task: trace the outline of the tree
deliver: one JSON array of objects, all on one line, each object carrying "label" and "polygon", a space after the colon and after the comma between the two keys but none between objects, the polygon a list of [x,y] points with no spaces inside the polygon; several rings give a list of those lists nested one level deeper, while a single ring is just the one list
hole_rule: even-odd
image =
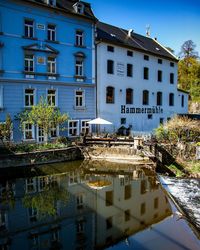
[{"label": "tree", "polygon": [[68,118],[67,114],[61,114],[61,113],[58,108],[49,105],[46,99],[42,98],[41,98],[39,103],[31,108],[31,110],[26,110],[24,111],[19,115],[22,129],[23,129],[23,125],[25,121],[26,122],[32,124],[41,128],[44,134],[44,142],[48,142],[52,127],[55,127],[62,124],[66,121],[68,120]]},{"label": "tree", "polygon": [[183,45],[181,47],[181,52],[179,53],[182,58],[197,58],[198,56],[198,52],[195,51],[196,46],[192,40],[187,40],[189,41],[185,41]]},{"label": "tree", "polygon": [[3,143],[3,140],[10,141],[11,137],[12,129],[12,123],[11,116],[8,114],[7,113],[5,123],[1,123],[0,126],[0,141],[1,139]]}]

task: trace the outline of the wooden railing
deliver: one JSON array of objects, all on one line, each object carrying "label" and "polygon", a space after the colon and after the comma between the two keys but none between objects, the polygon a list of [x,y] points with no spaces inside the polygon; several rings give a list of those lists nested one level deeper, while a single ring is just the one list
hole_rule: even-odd
[{"label": "wooden railing", "polygon": [[113,145],[126,145],[133,146],[134,144],[134,139],[128,139],[112,138],[86,138],[88,137],[84,138],[83,143],[87,145],[92,144],[97,144],[108,145],[109,147]]}]

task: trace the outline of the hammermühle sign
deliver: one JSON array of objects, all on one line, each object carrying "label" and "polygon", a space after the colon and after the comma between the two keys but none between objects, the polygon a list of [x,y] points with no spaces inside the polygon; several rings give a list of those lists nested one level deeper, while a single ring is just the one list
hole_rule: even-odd
[{"label": "hammerm\u00fchle sign", "polygon": [[141,108],[135,107],[137,108],[133,107],[126,107],[126,105],[121,105],[121,114],[141,114],[139,113],[144,114],[161,114],[163,113],[163,109],[160,107],[154,106],[150,108]]}]

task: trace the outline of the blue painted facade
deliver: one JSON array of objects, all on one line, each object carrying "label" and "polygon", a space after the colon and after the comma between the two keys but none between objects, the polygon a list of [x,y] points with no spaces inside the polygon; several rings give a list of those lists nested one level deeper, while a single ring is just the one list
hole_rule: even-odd
[{"label": "blue painted facade", "polygon": [[[67,113],[70,118],[67,124],[71,127],[76,127],[74,131],[57,132],[57,135],[73,136],[77,136],[81,133],[83,126],[86,126],[85,121],[95,118],[95,86],[94,63],[94,36],[95,18],[89,11],[90,17],[87,12],[80,13],[76,13],[74,7],[70,6],[71,10],[67,12],[61,5],[54,6],[44,3],[54,1],[46,1],[42,4],[37,1],[6,1],[0,0],[0,45],[0,123],[5,121],[6,114],[10,114],[13,121],[13,137],[14,141],[27,140],[19,128],[19,121],[15,120],[15,116],[26,108],[27,104],[27,98],[31,105],[37,104],[41,96],[47,97],[48,93],[53,93],[54,97],[54,106],[58,107],[62,113]],[[32,128],[32,139],[38,141],[38,132],[37,128]],[[81,1],[81,8],[91,9],[89,5]],[[31,100],[25,95],[31,90],[33,96]],[[70,120],[75,121],[75,124],[69,124]],[[75,97],[81,93],[81,97]],[[77,3],[69,0],[73,3],[72,5]]]}]

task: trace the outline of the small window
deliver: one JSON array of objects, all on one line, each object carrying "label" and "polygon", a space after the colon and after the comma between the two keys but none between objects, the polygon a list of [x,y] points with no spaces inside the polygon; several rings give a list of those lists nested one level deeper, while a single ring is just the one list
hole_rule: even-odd
[{"label": "small window", "polygon": [[121,118],[121,125],[127,124],[126,123],[126,118]]},{"label": "small window", "polygon": [[140,213],[142,215],[144,215],[146,211],[146,204],[144,203],[141,204]]},{"label": "small window", "polygon": [[148,55],[144,55],[144,60],[149,61],[149,56]]},{"label": "small window", "polygon": [[169,95],[169,106],[174,106],[174,95],[175,94],[171,93]]},{"label": "small window", "polygon": [[161,106],[162,104],[162,92],[157,92],[157,106]]},{"label": "small window", "polygon": [[158,202],[159,202],[158,198],[155,198],[154,201],[154,208],[157,209],[159,204]]},{"label": "small window", "polygon": [[50,136],[52,139],[58,137],[59,135],[59,126],[58,126],[53,122],[51,123]]},{"label": "small window", "polygon": [[83,194],[78,194],[76,197],[76,203],[77,209],[82,209],[84,205],[84,198]]},{"label": "small window", "polygon": [[184,107],[184,95],[182,95],[181,98],[181,106]]},{"label": "small window", "polygon": [[47,100],[49,105],[54,107],[55,105],[56,107],[56,90],[50,89],[47,91]]},{"label": "small window", "polygon": [[110,86],[106,88],[106,103],[114,103],[114,90],[116,90],[112,87]]},{"label": "small window", "polygon": [[25,89],[25,107],[32,107],[34,104],[34,89]]},{"label": "small window", "polygon": [[23,134],[24,140],[33,140],[34,138],[34,128],[33,124],[29,123],[24,123],[23,130]]},{"label": "small window", "polygon": [[170,66],[173,67],[174,67],[174,63],[172,62],[170,62]]},{"label": "small window", "polygon": [[114,52],[114,47],[113,46],[109,46],[108,44],[107,49],[107,51],[112,52]]},{"label": "small window", "polygon": [[145,67],[144,66],[143,78],[146,80],[150,79],[149,78],[149,68]]},{"label": "small window", "polygon": [[84,91],[82,90],[76,90],[75,93],[75,107],[84,107]]},{"label": "small window", "polygon": [[149,105],[149,91],[148,90],[144,90],[143,93],[143,105]]},{"label": "small window", "polygon": [[162,71],[160,70],[158,70],[158,73],[157,78],[158,82],[162,82]]},{"label": "small window", "polygon": [[83,38],[84,34],[83,31],[79,30],[77,30],[76,33],[76,40],[75,45],[78,46],[83,46],[84,44]]},{"label": "small window", "polygon": [[110,60],[107,60],[107,73],[110,74],[114,74],[114,61]]},{"label": "small window", "polygon": [[126,90],[126,104],[133,104],[133,89],[129,88],[127,89]]},{"label": "small window", "polygon": [[34,55],[32,55],[26,54],[24,60],[24,68],[25,72],[34,72]]},{"label": "small window", "polygon": [[56,58],[54,57],[48,57],[47,60],[47,73],[54,74],[56,74]]},{"label": "small window", "polygon": [[85,76],[84,75],[83,70],[83,58],[81,58],[77,57],[75,63],[75,75],[81,77]]},{"label": "small window", "polygon": [[162,64],[162,59],[158,59],[158,64]]},{"label": "small window", "polygon": [[68,122],[68,135],[73,137],[74,136],[78,136],[79,134],[79,121],[77,120],[71,120],[69,121]]},{"label": "small window", "polygon": [[26,180],[26,193],[31,193],[36,192],[36,179],[34,178],[29,178],[27,179]]},{"label": "small window", "polygon": [[106,201],[106,206],[112,206],[113,204],[113,191],[107,191],[106,194],[106,198],[105,203]]},{"label": "small window", "polygon": [[132,77],[133,75],[133,65],[131,64],[127,64],[127,75],[128,77]]},{"label": "small window", "polygon": [[52,41],[56,41],[56,26],[52,24],[48,24],[47,29],[47,40]]},{"label": "small window", "polygon": [[34,22],[33,20],[25,19],[24,24],[24,36],[28,38],[33,38],[34,36]]},{"label": "small window", "polygon": [[170,84],[173,84],[174,82],[174,73],[170,73]]},{"label": "small window", "polygon": [[124,188],[124,199],[126,200],[131,198],[131,185],[126,185]]},{"label": "small window", "polygon": [[113,224],[113,222],[112,217],[110,217],[106,219],[106,229],[108,229],[112,228]]},{"label": "small window", "polygon": [[81,133],[84,135],[88,134],[90,131],[90,125],[88,124],[89,120],[82,120],[81,123]]},{"label": "small window", "polygon": [[164,123],[164,118],[160,118],[160,124],[163,125]]},{"label": "small window", "polygon": [[127,50],[127,56],[133,57],[133,51]]},{"label": "small window", "polygon": [[153,119],[153,115],[152,114],[148,114],[148,119]]},{"label": "small window", "polygon": [[129,221],[131,217],[130,210],[130,209],[126,210],[124,212],[124,219],[125,221]]},{"label": "small window", "polygon": [[77,3],[73,6],[75,10],[75,11],[80,14],[83,14],[84,12],[84,5],[81,3]]}]

